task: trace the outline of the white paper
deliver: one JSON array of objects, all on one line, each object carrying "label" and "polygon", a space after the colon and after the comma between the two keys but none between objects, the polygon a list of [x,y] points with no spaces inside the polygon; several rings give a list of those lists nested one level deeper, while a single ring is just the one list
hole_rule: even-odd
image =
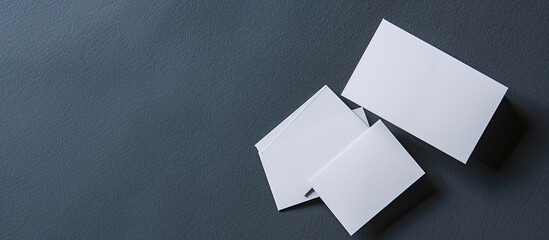
[{"label": "white paper", "polygon": [[259,153],[260,159],[266,175],[276,206],[279,211],[292,206],[317,198],[319,196],[314,192],[310,193],[308,196],[298,193],[278,171],[270,164],[263,160],[261,153],[266,147],[269,144],[286,128],[288,124],[292,122],[298,115],[315,97],[318,93],[317,93],[296,110],[287,118],[255,145]]},{"label": "white paper", "polygon": [[[297,192],[279,172],[270,164],[262,160],[261,153],[259,153],[260,159],[266,175],[276,206],[279,211],[284,209],[319,197],[313,190],[309,195],[305,196]],[[262,150],[282,132],[287,126],[314,98],[320,91],[307,101],[261,140],[255,145],[258,150]],[[360,119],[368,125],[368,121],[364,112],[363,108],[357,108],[352,110]]]},{"label": "white paper", "polygon": [[363,108],[359,107],[361,108],[357,108],[352,110],[367,126],[370,126],[366,116]]},{"label": "white paper", "polygon": [[[279,211],[292,206],[317,198],[318,196],[315,192],[311,192],[309,195],[305,196],[297,192],[279,172],[275,169],[267,162],[261,160],[269,185],[275,201],[276,206]],[[260,156],[261,159],[261,153]]]},{"label": "white paper", "polygon": [[283,126],[277,126],[283,129],[272,139],[261,141],[256,146],[261,154],[262,160],[270,164],[294,187],[296,191],[303,195],[307,194],[312,189],[306,180],[368,127],[364,122],[337,97],[326,85],[297,111],[297,116],[291,119],[286,119],[287,123]]},{"label": "white paper", "polygon": [[316,192],[342,224],[349,234],[353,234],[422,176],[425,173],[380,120],[363,133],[308,180]]},{"label": "white paper", "polygon": [[462,162],[466,163],[474,148],[507,90],[506,87],[463,63],[388,22],[383,19],[345,88],[342,95],[422,140]]}]

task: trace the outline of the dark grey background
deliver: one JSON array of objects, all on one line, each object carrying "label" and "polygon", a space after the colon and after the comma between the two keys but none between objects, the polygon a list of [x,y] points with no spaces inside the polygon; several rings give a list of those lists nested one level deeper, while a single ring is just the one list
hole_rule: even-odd
[{"label": "dark grey background", "polygon": [[[549,90],[549,1],[391,1],[381,0],[247,1],[106,1],[17,1],[0,2],[0,239],[393,239],[547,239],[549,235],[549,145]],[[382,18],[385,18],[509,87],[505,104],[512,107],[497,112],[512,113],[495,124],[503,127],[481,141],[506,139],[502,145],[488,143],[485,151],[465,165],[390,125],[392,130],[427,173],[423,184],[406,193],[409,197],[390,207],[351,238],[320,200],[277,213],[258,155],[253,145],[324,84],[340,93]]]}]

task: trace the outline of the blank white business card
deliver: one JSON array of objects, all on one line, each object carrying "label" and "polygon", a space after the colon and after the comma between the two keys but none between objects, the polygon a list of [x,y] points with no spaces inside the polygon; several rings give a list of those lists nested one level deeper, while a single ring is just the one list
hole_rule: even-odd
[{"label": "blank white business card", "polygon": [[297,115],[289,121],[274,138],[256,145],[263,161],[269,162],[295,189],[300,194],[305,195],[312,189],[306,180],[368,127],[352,110],[347,107],[337,95],[325,85],[321,90],[310,99],[307,105],[297,111]]},{"label": "blank white business card", "polygon": [[289,124],[296,118],[299,114],[315,97],[319,93],[317,92],[314,96],[309,99],[269,133],[255,145],[258,151],[262,165],[270,187],[276,206],[279,211],[292,206],[317,198],[317,194],[313,192],[306,196],[297,192],[287,180],[269,163],[263,160],[261,153],[287,126]]},{"label": "blank white business card", "polygon": [[[287,180],[268,162],[264,161],[260,152],[282,132],[299,114],[315,97],[319,92],[317,93],[296,110],[255,145],[259,153],[260,159],[272,193],[276,206],[279,211],[298,204],[317,198],[319,197],[314,191],[306,196],[297,192]],[[364,111],[362,108],[357,108],[352,111],[367,124],[369,124]]]},{"label": "blank white business card", "polygon": [[262,149],[282,132],[286,127],[310,102],[309,100],[294,112],[280,124],[256,144],[256,148],[258,149],[260,159],[272,193],[276,206],[279,211],[287,208],[319,197],[314,191],[306,196],[297,192],[281,174],[268,162],[264,161],[259,150]]},{"label": "blank white business card", "polygon": [[[299,194],[277,170],[269,163],[262,160],[260,152],[259,155],[270,187],[276,206],[279,211],[319,197],[314,191],[306,196]],[[260,141],[260,145],[265,142],[271,140],[290,122],[285,120],[278,126]],[[357,108],[352,110],[362,120],[368,125],[368,121],[363,108]],[[301,107],[287,118],[288,119],[295,118]]]},{"label": "blank white business card", "polygon": [[466,163],[497,107],[507,91],[507,87],[501,84],[385,20],[382,21],[343,91],[342,95],[397,126],[462,162]]},{"label": "blank white business card", "polygon": [[352,235],[422,176],[424,172],[404,148],[381,121],[377,121],[374,125],[365,131],[309,179],[311,186],[346,229],[350,235]]}]

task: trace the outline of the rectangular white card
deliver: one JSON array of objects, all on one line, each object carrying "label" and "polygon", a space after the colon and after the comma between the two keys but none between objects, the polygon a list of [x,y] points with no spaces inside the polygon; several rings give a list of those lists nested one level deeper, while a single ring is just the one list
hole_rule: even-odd
[{"label": "rectangular white card", "polygon": [[312,189],[306,180],[326,163],[343,148],[369,127],[353,111],[349,109],[335,93],[325,86],[307,102],[303,108],[297,110],[297,116],[291,119],[282,127],[282,131],[278,132],[275,138],[256,144],[263,161],[269,162],[300,194],[305,195]]},{"label": "rectangular white card", "polygon": [[269,163],[264,161],[262,157],[261,152],[296,118],[299,114],[315,97],[318,93],[318,92],[303,104],[281,123],[270,132],[262,139],[258,142],[255,146],[258,151],[260,158],[263,167],[275,202],[276,206],[279,211],[292,206],[317,198],[317,194],[313,192],[307,196],[305,196],[296,191],[288,181]]},{"label": "rectangular white card", "polygon": [[342,224],[349,234],[353,234],[422,176],[424,172],[404,148],[380,120],[365,131],[308,180],[315,191]]},{"label": "rectangular white card", "polygon": [[462,162],[466,163],[497,107],[507,91],[507,87],[499,83],[383,19],[345,88],[342,95],[422,140]]},{"label": "rectangular white card", "polygon": [[[259,152],[260,159],[266,175],[276,206],[279,211],[292,206],[317,198],[318,196],[314,191],[306,196],[298,193],[278,171],[267,162],[264,162]],[[308,101],[299,108],[261,140],[257,145],[262,145],[273,140],[297,115],[310,101]],[[368,125],[368,121],[362,108],[357,108],[352,111]]]}]

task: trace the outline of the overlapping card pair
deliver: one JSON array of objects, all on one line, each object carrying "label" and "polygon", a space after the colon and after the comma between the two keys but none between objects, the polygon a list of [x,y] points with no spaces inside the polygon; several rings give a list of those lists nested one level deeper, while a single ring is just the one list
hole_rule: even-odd
[{"label": "overlapping card pair", "polygon": [[380,120],[369,129],[363,109],[350,110],[335,93],[325,86],[260,141],[256,145],[277,206],[279,210],[313,199],[320,196],[348,231],[351,235],[424,174],[424,172],[398,142]]},{"label": "overlapping card pair", "polygon": [[[369,127],[363,109],[350,110],[326,85],[260,141],[256,145],[278,209],[283,209],[315,198],[320,197],[348,232],[352,235],[421,177],[425,174],[422,169],[380,120]],[[383,19],[345,88],[342,95],[465,164],[506,92],[507,88],[488,77]]]},{"label": "overlapping card pair", "polygon": [[318,197],[314,192],[308,193],[312,189],[306,180],[312,175],[348,144],[369,127],[363,109],[358,109],[353,112],[342,102],[332,90],[325,86],[300,107],[255,145],[257,149],[271,188],[278,210],[281,210],[308,200]]}]

